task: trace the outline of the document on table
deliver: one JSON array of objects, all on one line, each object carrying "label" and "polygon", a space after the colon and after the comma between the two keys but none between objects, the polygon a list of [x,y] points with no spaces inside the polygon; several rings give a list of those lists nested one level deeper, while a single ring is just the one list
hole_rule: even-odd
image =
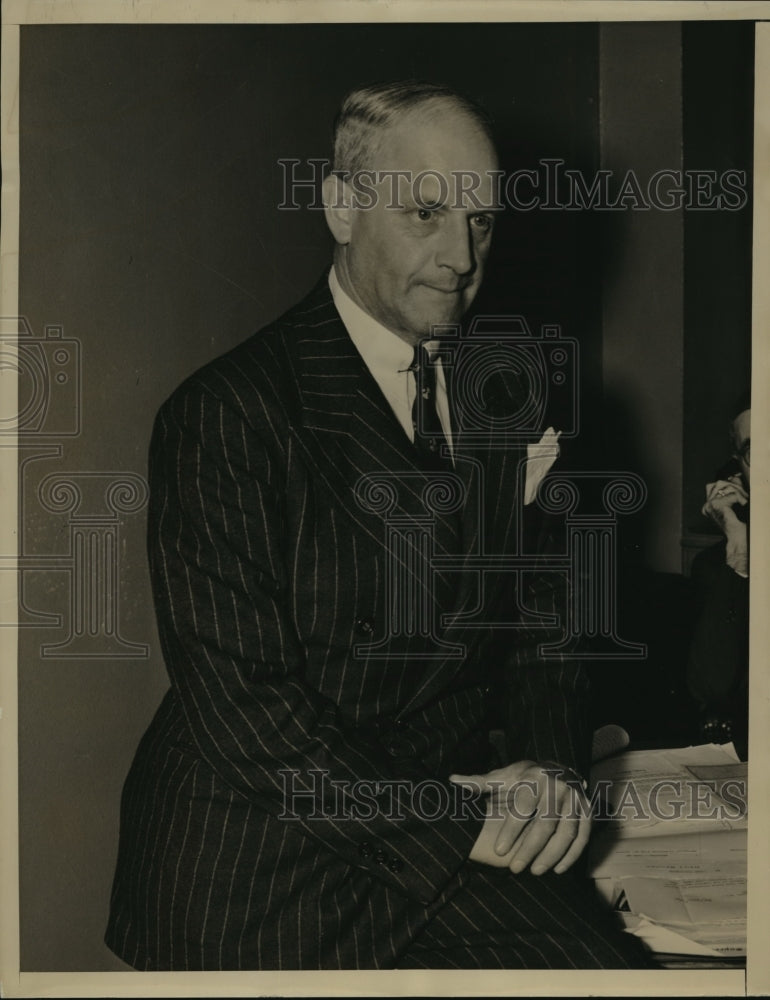
[{"label": "document on table", "polygon": [[724,802],[734,801],[739,804],[745,814],[747,810],[747,798],[748,764],[743,762],[718,764],[687,764],[686,768],[696,779],[713,784],[716,793]]},{"label": "document on table", "polygon": [[591,773],[592,802],[603,801],[608,821],[596,820],[589,852],[589,871],[605,901],[619,912],[628,930],[640,937],[658,954],[664,953],[680,960],[682,956],[739,960],[745,955],[746,923],[747,808],[746,803],[747,765],[739,762],[732,746],[709,745],[672,750],[627,752],[596,764]]},{"label": "document on table", "polygon": [[682,928],[685,933],[692,930],[695,925],[718,925],[726,928],[730,925],[740,925],[745,933],[746,909],[746,878],[741,876],[687,879],[643,878],[632,877],[623,879],[622,883],[630,909],[633,913],[662,924]]},{"label": "document on table", "polygon": [[652,837],[699,832],[716,832],[745,829],[747,824],[746,786],[747,766],[739,761],[731,744],[725,747],[712,744],[681,749],[629,751],[596,763],[591,771],[591,796],[599,807],[594,826],[612,825],[616,838]]},{"label": "document on table", "polygon": [[745,878],[747,863],[747,829],[722,831],[716,836],[712,833],[683,833],[667,836],[617,838],[613,832],[600,830],[596,825],[589,849],[589,875],[596,879],[614,878],[623,876],[682,877],[736,876]]},{"label": "document on table", "polygon": [[681,930],[653,923],[645,918],[628,912],[619,914],[628,932],[642,939],[656,955],[685,956],[692,958],[740,958],[745,956],[745,928],[742,932],[736,931],[735,936],[726,936],[722,928],[718,928],[715,937],[711,928],[704,926],[697,928],[699,941],[684,935]]}]

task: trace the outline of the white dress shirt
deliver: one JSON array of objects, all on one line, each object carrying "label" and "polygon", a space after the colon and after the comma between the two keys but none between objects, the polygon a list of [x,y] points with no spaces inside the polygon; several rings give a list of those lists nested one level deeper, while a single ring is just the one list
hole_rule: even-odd
[{"label": "white dress shirt", "polygon": [[[410,441],[414,440],[412,410],[416,392],[415,372],[409,370],[414,360],[414,348],[397,335],[385,327],[358,306],[342,288],[332,266],[329,276],[329,285],[335,306],[355,346],[378,385]],[[452,431],[445,377],[440,359],[435,363],[436,379],[436,407],[444,434],[451,452],[453,448]],[[439,341],[428,341],[423,344],[432,357],[438,349]]]}]

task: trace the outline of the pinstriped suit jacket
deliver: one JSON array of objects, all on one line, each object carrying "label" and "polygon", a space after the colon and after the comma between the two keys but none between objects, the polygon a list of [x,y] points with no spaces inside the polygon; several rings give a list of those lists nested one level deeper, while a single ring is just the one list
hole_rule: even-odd
[{"label": "pinstriped suit jacket", "polygon": [[[494,707],[502,707],[515,755],[583,766],[582,673],[572,664],[537,662],[535,651],[543,630],[506,630],[483,624],[510,620],[510,609],[531,600],[552,611],[553,589],[543,585],[515,594],[511,574],[460,571],[458,560],[482,553],[508,553],[521,543],[516,497],[522,455],[516,448],[465,449],[458,429],[455,468],[466,499],[461,513],[428,511],[433,561],[446,560],[426,583],[419,538],[426,538],[425,474],[414,450],[342,326],[324,278],[306,300],[271,326],[189,378],[160,409],[150,450],[149,556],[159,632],[172,685],[140,746],[126,782],[121,807],[121,836],[106,941],[124,960],[140,969],[329,968],[392,967],[441,901],[459,883],[482,820],[470,810],[449,809],[449,773],[486,770],[494,763],[486,740]],[[431,632],[414,625],[409,605],[421,599],[430,613],[455,615]],[[381,793],[398,781],[410,783],[406,794]]]}]

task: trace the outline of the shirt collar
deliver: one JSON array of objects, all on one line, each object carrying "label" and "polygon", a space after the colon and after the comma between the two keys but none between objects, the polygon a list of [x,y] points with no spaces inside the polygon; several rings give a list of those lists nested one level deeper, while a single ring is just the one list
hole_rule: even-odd
[{"label": "shirt collar", "polygon": [[[343,290],[333,265],[329,274],[328,281],[334,304],[356,348],[369,369],[374,373],[404,372],[410,367],[414,359],[414,349],[401,338],[376,320],[366,312]],[[423,344],[431,355],[438,349],[439,341],[431,341]]]}]

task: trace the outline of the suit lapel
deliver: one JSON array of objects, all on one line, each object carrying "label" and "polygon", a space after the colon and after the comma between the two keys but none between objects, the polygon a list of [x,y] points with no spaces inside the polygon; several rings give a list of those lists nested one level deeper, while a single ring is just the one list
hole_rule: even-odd
[{"label": "suit lapel", "polygon": [[[352,520],[376,542],[387,544],[386,518],[393,515],[424,523],[427,516],[431,523],[434,551],[447,556],[459,550],[459,518],[426,505],[425,492],[432,479],[420,466],[417,453],[352,342],[334,306],[325,278],[293,319],[297,334],[293,342],[295,372],[302,402],[302,423],[295,428],[296,439],[306,460]],[[446,590],[450,585],[447,573],[441,576],[442,598],[453,600]],[[391,508],[388,503],[389,496],[395,501]]]}]

